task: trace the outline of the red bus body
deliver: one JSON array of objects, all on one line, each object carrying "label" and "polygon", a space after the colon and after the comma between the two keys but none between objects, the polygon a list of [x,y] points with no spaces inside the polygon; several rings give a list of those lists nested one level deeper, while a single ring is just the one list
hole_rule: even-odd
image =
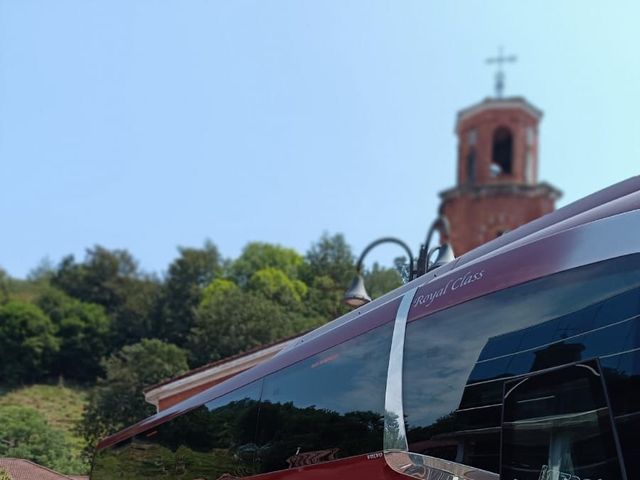
[{"label": "red bus body", "polygon": [[[640,318],[640,232],[640,177],[635,177],[592,195],[508,233],[346,315],[294,341],[274,358],[103,440],[97,448],[91,479],[208,479],[254,478],[286,480],[422,478],[426,479],[581,480],[640,480]],[[241,412],[241,422],[232,412]]]}]

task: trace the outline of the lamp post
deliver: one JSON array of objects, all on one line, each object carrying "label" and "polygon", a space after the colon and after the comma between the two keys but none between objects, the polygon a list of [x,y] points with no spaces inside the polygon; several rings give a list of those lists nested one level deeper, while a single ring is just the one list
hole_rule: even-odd
[{"label": "lamp post", "polygon": [[409,270],[410,280],[413,280],[414,270],[414,259],[410,249],[406,243],[394,237],[383,237],[369,244],[363,251],[358,260],[356,267],[356,274],[349,288],[343,298],[344,303],[355,308],[370,302],[371,299],[366,290],[362,273],[363,263],[365,257],[372,249],[381,244],[386,243],[394,243],[401,246],[406,252],[409,258]]},{"label": "lamp post", "polygon": [[[441,215],[434,220],[427,233],[425,243],[421,245],[416,270],[416,277],[420,276],[426,273],[430,270],[438,267],[447,263],[455,258],[453,250],[449,242],[450,238],[450,224],[446,216]],[[437,229],[445,242],[429,250],[432,237]],[[438,256],[434,262],[429,265],[429,260],[437,250]]]},{"label": "lamp post", "polygon": [[[406,243],[394,237],[384,237],[374,241],[367,246],[359,257],[356,267],[357,272],[343,298],[344,303],[355,308],[359,307],[371,301],[364,284],[363,271],[363,260],[370,251],[377,246],[384,243],[394,243],[399,245],[407,252],[409,259],[409,282],[431,270],[447,263],[455,258],[453,250],[449,242],[450,234],[450,225],[446,216],[440,215],[431,225],[427,233],[425,243],[421,245],[418,260],[415,264],[411,250]],[[437,229],[445,242],[429,250],[432,237]],[[429,260],[437,250],[438,257],[430,264]]]}]

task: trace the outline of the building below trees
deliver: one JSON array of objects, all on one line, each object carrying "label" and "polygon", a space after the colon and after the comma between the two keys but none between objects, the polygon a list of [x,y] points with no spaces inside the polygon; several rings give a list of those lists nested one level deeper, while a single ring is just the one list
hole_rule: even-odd
[{"label": "building below trees", "polygon": [[69,476],[58,473],[50,469],[37,464],[28,460],[15,458],[0,458],[0,480],[88,480],[88,476]]}]

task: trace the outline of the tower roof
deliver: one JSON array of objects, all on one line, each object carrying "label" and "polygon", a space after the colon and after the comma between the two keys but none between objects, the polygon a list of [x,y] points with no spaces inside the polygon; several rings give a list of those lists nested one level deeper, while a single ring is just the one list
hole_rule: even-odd
[{"label": "tower roof", "polygon": [[523,97],[518,97],[496,98],[489,97],[484,100],[459,111],[457,115],[455,130],[457,132],[460,126],[461,122],[479,113],[490,110],[521,109],[533,116],[536,120],[540,120],[543,115],[542,111],[530,103]]}]

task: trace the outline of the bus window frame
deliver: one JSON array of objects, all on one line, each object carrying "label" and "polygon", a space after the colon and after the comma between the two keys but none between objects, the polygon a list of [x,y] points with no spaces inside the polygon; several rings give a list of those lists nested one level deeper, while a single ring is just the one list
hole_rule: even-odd
[{"label": "bus window frame", "polygon": [[[609,393],[599,357],[594,357],[533,372],[514,376],[503,384],[501,425],[501,429],[504,428],[505,401],[510,392],[527,379],[536,377],[556,371],[586,364],[591,362],[595,363],[597,367],[597,371],[608,413],[608,417],[615,446],[617,459],[621,475],[621,480],[627,480],[626,466],[622,452],[622,447],[613,415]],[[502,475],[503,458],[503,436],[501,433],[500,452],[500,475]],[[516,386],[511,386],[507,393],[507,383],[518,382]]]},{"label": "bus window frame", "polygon": [[412,452],[409,451],[404,421],[404,412],[402,388],[403,384],[403,365],[406,327],[410,308],[418,287],[406,292],[403,296],[395,318],[390,352],[385,395],[385,404],[383,454],[386,463],[392,470],[403,475],[424,480],[431,478],[449,478],[459,480],[500,480],[498,474],[462,464]]}]

